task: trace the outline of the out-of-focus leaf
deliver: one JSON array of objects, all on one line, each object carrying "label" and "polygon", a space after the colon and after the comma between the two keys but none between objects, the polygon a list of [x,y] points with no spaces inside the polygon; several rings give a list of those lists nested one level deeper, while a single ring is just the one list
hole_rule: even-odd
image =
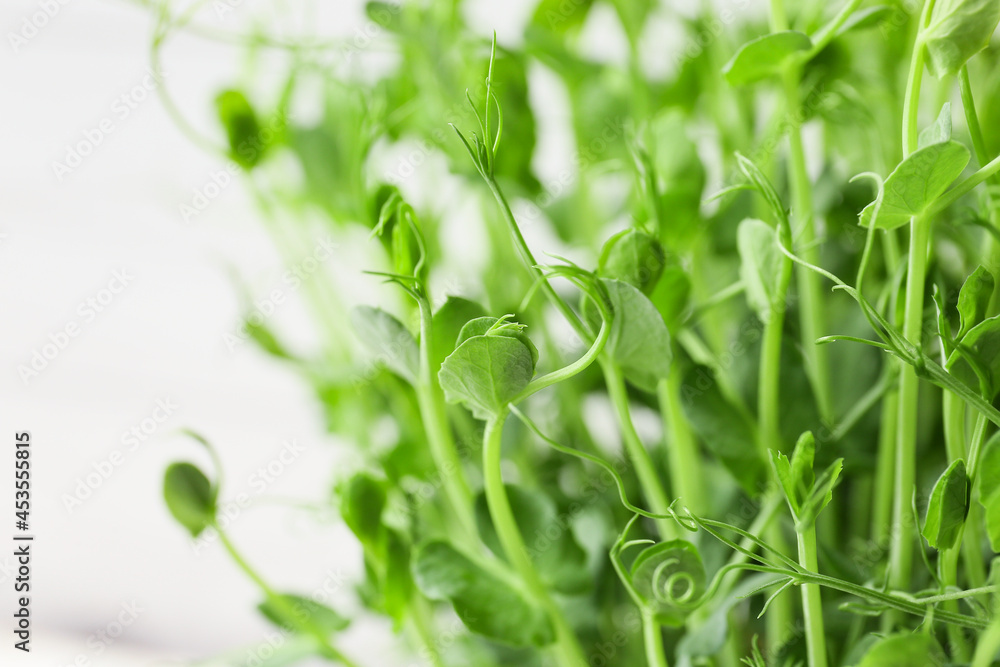
[{"label": "out-of-focus leaf", "polygon": [[767,477],[767,464],[758,450],[756,429],[738,409],[728,402],[722,394],[710,369],[703,366],[693,365],[685,374],[681,392],[683,409],[687,419],[704,444],[750,495],[756,495],[760,490],[760,486]]},{"label": "out-of-focus leaf", "polygon": [[795,31],[786,31],[769,34],[753,40],[743,45],[724,67],[723,72],[727,80],[734,85],[744,85],[778,73],[792,55],[812,48],[812,43],[808,36],[803,33]]},{"label": "out-of-focus leaf", "polygon": [[400,321],[382,309],[365,306],[359,306],[352,311],[351,318],[359,340],[384,365],[410,383],[415,383],[419,372],[419,348],[412,334]]},{"label": "out-of-focus leaf", "polygon": [[474,319],[487,316],[485,309],[477,303],[461,297],[449,296],[441,307],[433,314],[432,323],[432,335],[433,341],[431,353],[432,372],[436,372],[445,358],[454,351],[458,337],[466,323]]},{"label": "out-of-focus leaf", "polygon": [[258,605],[258,609],[264,617],[279,627],[295,630],[305,623],[309,623],[327,635],[340,631],[348,627],[350,623],[348,619],[329,607],[307,598],[294,594],[279,594],[280,600],[268,600]]},{"label": "out-of-focus leaf", "polygon": [[628,229],[613,236],[604,245],[598,263],[598,276],[618,280],[629,284],[648,295],[654,290],[665,268],[665,253],[662,246],[656,238],[639,229]]},{"label": "out-of-focus leaf", "polygon": [[877,642],[865,655],[857,667],[927,667],[931,665],[945,665],[947,661],[946,655],[937,641],[931,634],[919,632],[891,635]]},{"label": "out-of-focus leaf", "polygon": [[[506,485],[507,495],[520,532],[523,538],[529,554],[543,580],[560,593],[575,594],[583,593],[594,585],[587,567],[586,554],[574,538],[568,517],[559,515],[556,505],[548,496],[538,491],[512,485]],[[476,518],[479,531],[484,543],[499,557],[504,558],[503,550],[492,523],[485,495],[480,493],[476,501]]]},{"label": "out-of-focus leaf", "polygon": [[414,558],[413,571],[416,584],[425,595],[433,599],[450,601],[459,617],[471,631],[501,642],[517,646],[543,646],[554,642],[555,633],[547,614],[528,598],[526,594],[491,571],[485,570],[444,541],[431,541],[418,549]]},{"label": "out-of-focus leaf", "polygon": [[923,41],[926,46],[928,67],[939,78],[954,74],[974,55],[986,47],[1000,20],[1000,4],[994,0],[939,0],[934,6],[929,24],[923,33]]},{"label": "out-of-focus leaf", "polygon": [[[609,304],[614,314],[611,330],[605,349],[622,368],[628,381],[644,391],[655,392],[658,381],[669,376],[672,353],[670,345],[670,335],[663,318],[648,297],[628,283],[611,279],[602,279],[610,300]],[[587,300],[584,304],[584,314],[595,331],[600,325],[600,316],[596,308]]]},{"label": "out-of-focus leaf", "polygon": [[216,514],[217,490],[200,469],[191,463],[181,462],[172,464],[166,469],[163,491],[166,504],[173,517],[195,537],[214,523]]}]

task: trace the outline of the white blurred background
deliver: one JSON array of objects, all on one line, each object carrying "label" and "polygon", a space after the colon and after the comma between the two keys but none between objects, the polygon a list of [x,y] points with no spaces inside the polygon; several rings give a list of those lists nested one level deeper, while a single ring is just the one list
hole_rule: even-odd
[{"label": "white blurred background", "polygon": [[[326,435],[320,410],[305,382],[246,342],[230,351],[225,342],[242,316],[233,274],[245,277],[258,295],[279,284],[284,270],[247,191],[236,178],[189,224],[179,212],[226,164],[184,138],[149,86],[152,11],[121,0],[5,0],[0,7],[4,43],[0,48],[0,347],[0,439],[0,635],[0,663],[62,666],[182,664],[233,651],[241,654],[266,645],[268,628],[254,610],[259,594],[215,543],[196,546],[168,515],[161,498],[161,475],[167,463],[182,457],[205,462],[204,452],[176,431],[192,427],[217,444],[226,467],[227,498],[243,491],[256,498],[261,467],[281,468],[264,494],[314,501],[325,494],[349,448]],[[308,592],[327,585],[337,607],[351,609],[353,576],[361,569],[359,552],[340,523],[301,517],[282,507],[258,502],[234,519],[231,534],[252,562],[280,588]],[[212,98],[240,72],[241,49],[179,33],[165,50],[165,81],[185,116],[203,131],[216,131]],[[13,433],[28,429],[33,436],[33,655],[27,657],[11,648],[13,495]],[[239,32],[284,4],[251,0],[208,0],[202,22],[221,31]],[[516,40],[533,4],[530,0],[469,3],[484,34],[495,27],[502,39]],[[350,37],[363,21],[361,0],[322,0],[308,27],[316,34]],[[381,642],[381,658],[371,646],[372,631],[388,637],[388,628],[362,625],[351,632],[343,649],[370,664],[391,664],[393,645]],[[289,330],[305,316],[295,295],[274,316]],[[81,141],[97,145],[67,172],[58,166]],[[593,47],[613,59],[616,48],[597,25]],[[290,440],[303,450],[288,463],[274,464]],[[565,111],[555,99],[542,114],[563,125]],[[541,137],[540,152],[559,146],[557,134]],[[126,435],[134,427],[144,434],[142,440]]]}]

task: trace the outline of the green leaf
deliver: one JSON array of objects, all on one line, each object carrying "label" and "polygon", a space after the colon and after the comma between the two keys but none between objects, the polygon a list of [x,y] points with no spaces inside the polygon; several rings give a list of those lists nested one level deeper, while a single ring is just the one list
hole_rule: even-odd
[{"label": "green leaf", "polygon": [[658,622],[671,627],[681,627],[689,613],[694,609],[706,587],[706,573],[698,550],[692,543],[682,540],[673,540],[656,544],[644,549],[634,561],[631,572],[632,584],[645,601],[648,611],[654,613]]},{"label": "green leaf", "polygon": [[[1000,317],[991,317],[975,325],[957,343],[957,348],[949,357],[946,368],[950,373],[977,392],[986,392],[988,401],[994,399],[1000,391]],[[986,386],[982,387],[980,373],[982,373]]]},{"label": "green leaf", "polygon": [[793,451],[792,459],[776,450],[769,450],[772,463],[791,509],[796,517],[800,511],[802,503],[807,499],[813,488],[815,480],[813,469],[815,453],[815,440],[811,432],[805,432],[800,437]]},{"label": "green leaf", "polygon": [[757,435],[756,429],[746,416],[723,396],[709,367],[694,365],[685,373],[681,394],[683,410],[687,419],[704,444],[750,495],[756,495],[767,477],[767,462],[761,457],[756,443]]},{"label": "green leaf", "polygon": [[927,50],[927,62],[929,70],[939,78],[955,74],[974,55],[986,47],[1000,20],[1000,4],[994,0],[939,0],[934,6],[929,24],[921,35]]},{"label": "green leaf", "polygon": [[444,304],[433,314],[431,327],[432,333],[431,366],[432,372],[436,372],[446,357],[454,351],[458,337],[466,323],[474,319],[486,316],[486,310],[477,303],[461,297],[453,296],[448,296]]},{"label": "green leaf", "polygon": [[741,261],[740,268],[740,276],[744,286],[748,302],[761,320],[766,320],[776,303],[784,258],[779,246],[777,232],[773,227],[758,219],[746,218],[740,224],[737,231],[737,245]]},{"label": "green leaf", "polygon": [[876,27],[895,13],[896,8],[886,5],[877,5],[853,12],[838,30],[836,34],[839,37],[851,31],[867,29]]},{"label": "green leaf", "polygon": [[841,458],[832,462],[816,480],[808,496],[801,505],[795,528],[799,532],[803,532],[813,526],[820,512],[831,502],[833,490],[839,480],[840,475],[843,469],[843,459]]},{"label": "green leaf", "polygon": [[511,400],[527,386],[534,374],[534,361],[532,352],[518,337],[507,335],[475,335],[463,341],[451,355],[446,358],[439,372],[439,379],[446,398],[449,402],[465,404],[476,418],[486,420],[496,417],[504,410]]},{"label": "green leaf", "polygon": [[345,522],[350,529],[367,548],[371,548],[379,542],[382,523],[382,516],[387,500],[387,496],[384,484],[366,472],[361,472],[350,478],[340,489],[340,511]]},{"label": "green leaf", "polygon": [[572,2],[565,2],[565,0],[541,0],[537,5],[531,20],[531,24],[560,35],[570,31],[578,30],[584,23],[590,9],[593,4],[593,0],[576,0]]},{"label": "green leaf", "polygon": [[398,630],[402,621],[406,617],[412,597],[414,584],[411,569],[411,546],[399,531],[388,528],[385,532],[384,553],[384,575],[382,583],[382,590],[383,602],[386,613],[395,620]]},{"label": "green leaf", "polygon": [[[569,522],[571,517],[559,514],[556,503],[542,492],[513,485],[505,485],[508,498],[519,529],[530,556],[543,580],[554,589],[565,594],[579,594],[591,589],[593,582],[587,564],[586,553],[575,539]],[[475,509],[478,530],[483,541],[499,558],[506,558],[503,549],[492,523],[484,493],[477,496]]]},{"label": "green leaf", "polygon": [[778,73],[792,55],[812,48],[812,43],[808,36],[803,33],[795,31],[785,31],[770,34],[753,40],[743,45],[724,67],[723,72],[730,84],[739,85],[750,83]]},{"label": "green leaf", "polygon": [[988,537],[992,548],[994,552],[1000,552],[1000,431],[991,437],[984,445],[978,467],[980,504],[985,508],[985,519]]},{"label": "green leaf", "polygon": [[692,287],[691,280],[688,274],[678,262],[669,260],[662,275],[655,288],[649,297],[661,315],[669,331],[674,332],[680,327],[687,313]]},{"label": "green leaf", "polygon": [[922,533],[930,545],[940,551],[951,548],[958,538],[968,512],[969,494],[969,487],[965,464],[962,459],[957,459],[948,467],[935,484],[929,501],[925,523]]},{"label": "green leaf", "polygon": [[412,384],[416,383],[419,372],[419,348],[413,335],[398,319],[381,309],[363,306],[352,309],[351,318],[359,341],[389,369]]},{"label": "green leaf", "polygon": [[171,464],[166,471],[164,479],[164,497],[168,508],[173,517],[195,537],[214,523],[216,515],[217,490],[200,469],[191,463],[181,462]]},{"label": "green leaf", "polygon": [[414,557],[413,569],[414,579],[419,589],[429,598],[450,601],[457,615],[472,632],[515,646],[544,646],[555,641],[555,632],[545,611],[529,600],[526,594],[496,574],[481,567],[444,541],[432,541],[419,548]]},{"label": "green leaf", "polygon": [[920,133],[918,139],[918,148],[923,148],[927,146],[951,140],[952,132],[951,105],[949,101],[943,105],[941,112],[935,122]]},{"label": "green leaf", "polygon": [[960,328],[956,339],[961,340],[972,328],[984,319],[995,285],[995,281],[991,272],[983,266],[979,266],[966,280],[960,291],[957,306],[960,318]]},{"label": "green leaf", "polygon": [[598,264],[598,275],[603,278],[615,279],[629,284],[648,295],[654,290],[663,272],[665,265],[665,253],[663,247],[656,238],[639,229],[628,229],[613,236],[604,244]]},{"label": "green leaf", "polygon": [[215,100],[217,116],[226,131],[230,157],[244,168],[249,170],[259,163],[265,152],[267,145],[263,143],[261,129],[256,113],[243,93],[236,90],[225,90],[218,94]]},{"label": "green leaf", "polygon": [[922,214],[948,187],[962,173],[970,158],[969,151],[960,143],[949,140],[920,148],[901,162],[885,181],[880,209],[876,220],[871,220],[878,200],[865,207],[860,216],[860,224],[866,227],[872,224],[881,229],[894,229],[908,222],[911,217]]},{"label": "green leaf", "polygon": [[877,642],[865,655],[857,667],[926,667],[930,665],[945,665],[947,661],[946,655],[937,641],[932,635],[924,633],[902,633],[889,636]]},{"label": "green leaf", "polygon": [[[614,316],[609,337],[605,349],[622,368],[627,379],[638,388],[648,392],[655,392],[658,381],[669,376],[672,354],[669,331],[660,313],[647,296],[630,284],[615,279],[600,279],[607,290],[610,306]],[[584,302],[584,315],[595,331],[600,324],[600,317],[596,307],[589,300]]]},{"label": "green leaf", "polygon": [[278,594],[280,600],[270,599],[265,601],[258,605],[258,610],[270,621],[280,628],[286,628],[292,630],[297,630],[305,623],[310,623],[322,632],[327,635],[343,630],[348,627],[350,623],[348,619],[329,607],[307,598],[294,594]]},{"label": "green leaf", "polygon": [[474,336],[493,335],[507,336],[517,339],[527,347],[531,354],[533,366],[537,364],[538,358],[538,352],[536,347],[524,331],[526,326],[509,320],[512,315],[508,315],[503,318],[485,317],[479,317],[469,321],[462,327],[457,338],[456,347],[460,345],[466,340]]}]

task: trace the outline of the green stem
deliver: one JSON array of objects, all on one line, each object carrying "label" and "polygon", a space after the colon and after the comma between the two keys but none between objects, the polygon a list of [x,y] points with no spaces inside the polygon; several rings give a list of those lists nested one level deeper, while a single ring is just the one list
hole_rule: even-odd
[{"label": "green stem", "polygon": [[412,612],[409,616],[410,621],[429,663],[434,667],[446,667],[438,648],[431,622],[433,611],[424,597],[416,596],[414,600]]},{"label": "green stem", "polygon": [[501,466],[502,458],[502,427],[507,414],[507,410],[487,422],[484,433],[483,460],[484,489],[490,515],[505,555],[531,594],[546,611],[554,625],[557,637],[556,650],[559,656],[560,664],[566,667],[586,667],[587,661],[573,631],[562,612],[556,604],[532,563],[516,522],[503,481]]},{"label": "green stem", "polygon": [[447,415],[443,395],[430,359],[430,351],[432,347],[432,324],[430,306],[425,299],[421,299],[420,306],[421,329],[419,378],[415,388],[422,420],[427,435],[429,448],[447,497],[451,511],[457,518],[467,539],[473,544],[477,543],[477,532],[473,511],[473,498],[463,470],[462,462],[458,454]]},{"label": "green stem", "polygon": [[998,652],[1000,652],[1000,614],[997,614],[986,630],[980,635],[978,641],[971,665],[970,667],[991,667]]},{"label": "green stem", "polygon": [[[805,624],[808,662],[809,667],[826,667],[827,663],[825,635],[820,588],[813,584],[805,584],[801,588]],[[799,563],[805,568],[814,572],[818,572],[818,557],[815,525],[797,534]]]},{"label": "green stem", "polygon": [[705,495],[705,479],[699,449],[690,427],[684,417],[680,393],[683,387],[683,377],[675,366],[669,378],[659,382],[657,388],[659,403],[663,418],[665,433],[669,433],[669,442],[667,452],[670,459],[670,476],[674,494],[695,514],[706,514],[709,508]]},{"label": "green stem", "polygon": [[[664,515],[669,514],[670,501],[665,491],[650,455],[637,433],[631,418],[625,380],[620,368],[612,362],[602,360],[601,364],[604,374],[610,400],[621,424],[623,441],[644,493],[654,513]],[[656,521],[661,538],[674,539],[678,533],[676,524],[668,519],[660,519]]]},{"label": "green stem", "polygon": [[643,610],[642,617],[644,644],[647,662],[647,667],[668,667],[668,663],[662,638],[660,625],[656,620],[654,614]]},{"label": "green stem", "polygon": [[1000,171],[1000,155],[984,165],[978,170],[940,196],[927,210],[927,216],[932,217],[957,201],[992,176]]},{"label": "green stem", "polygon": [[[908,365],[901,370],[895,465],[893,519],[890,548],[889,581],[890,587],[902,590],[909,588],[915,535],[915,527],[910,519],[911,501],[915,483],[916,450],[918,415],[919,379],[914,368]],[[930,224],[920,216],[911,220],[911,237],[908,267],[903,335],[908,341],[919,346],[922,338],[924,287]]]},{"label": "green stem", "polygon": [[[820,265],[819,248],[815,242],[816,234],[812,197],[812,186],[808,174],[804,148],[798,116],[800,112],[799,85],[802,70],[798,67],[789,67],[783,74],[783,80],[787,114],[793,126],[789,134],[789,174],[792,196],[792,211],[798,221],[795,231],[796,251],[809,264]],[[799,291],[800,340],[809,377],[816,399],[821,419],[828,424],[833,423],[834,419],[830,386],[827,346],[816,344],[817,340],[825,329],[824,301],[819,274],[800,264],[796,268],[796,278]]]},{"label": "green stem", "polygon": [[880,428],[871,531],[871,539],[879,546],[888,535],[892,513],[894,493],[894,469],[896,438],[896,426],[898,415],[898,392],[894,390],[885,396],[881,415]]},{"label": "green stem", "polygon": [[[778,286],[770,311],[766,313],[759,372],[758,401],[759,436],[758,446],[764,461],[768,460],[768,448],[780,451],[784,449],[781,439],[780,420],[781,411],[780,394],[780,376],[784,318],[787,296],[792,270],[792,262],[784,256],[781,264]],[[769,645],[778,646],[783,643],[787,634],[793,626],[792,600],[786,596],[780,596],[773,601],[766,618],[766,625]],[[768,539],[775,548],[782,553],[788,553],[790,549],[778,522],[768,529]]]},{"label": "green stem", "polygon": [[579,317],[562,297],[557,293],[548,280],[537,267],[537,263],[521,232],[510,206],[502,190],[494,178],[488,178],[487,183],[499,206],[502,214],[522,261],[530,271],[541,278],[541,288],[549,300],[562,314],[582,339],[588,340],[592,337]]},{"label": "green stem", "polygon": [[[918,415],[919,380],[913,367],[908,365],[901,371],[894,486],[893,527],[891,534],[889,566],[889,585],[894,588],[906,590],[910,583],[915,528],[909,518],[911,499],[915,483],[917,425]],[[927,258],[930,234],[930,217],[916,216],[910,221],[910,242],[906,288],[903,336],[919,349],[921,344]],[[919,99],[924,67],[925,50],[922,41],[922,31],[928,20],[935,0],[929,0],[924,5],[912,53],[904,99],[902,141],[904,157],[910,155],[917,147]],[[886,624],[891,625],[896,619],[895,615],[886,615]]]},{"label": "green stem", "polygon": [[302,620],[301,616],[285,597],[275,592],[256,570],[245,560],[220,526],[214,526],[224,547],[238,567],[255,583],[275,609],[280,612],[285,621],[297,631],[311,635],[318,643],[325,657],[334,661],[338,661],[348,667],[357,667],[355,663],[348,658],[331,644],[327,635],[309,618]]}]

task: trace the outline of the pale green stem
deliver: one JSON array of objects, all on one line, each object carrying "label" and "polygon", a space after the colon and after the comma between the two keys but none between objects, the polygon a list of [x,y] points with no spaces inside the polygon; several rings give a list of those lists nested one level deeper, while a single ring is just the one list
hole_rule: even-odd
[{"label": "pale green stem", "polygon": [[433,610],[424,597],[416,596],[414,601],[409,619],[426,656],[432,667],[446,667],[438,649],[434,631],[432,627]]},{"label": "pale green stem", "polygon": [[[789,133],[789,176],[792,194],[792,213],[798,220],[794,232],[797,253],[810,264],[820,265],[819,246],[815,243],[816,231],[812,197],[812,187],[807,170],[804,148],[798,116],[800,112],[799,85],[801,70],[797,68],[786,68],[783,78],[787,112],[793,126]],[[798,263],[796,267],[796,276],[799,292],[800,343],[802,347],[810,380],[815,396],[821,419],[827,424],[833,423],[834,419],[830,386],[827,346],[815,343],[825,330],[824,300],[819,274]]]},{"label": "pale green stem", "polygon": [[415,388],[419,407],[431,454],[441,479],[451,512],[457,519],[466,539],[473,545],[477,542],[477,532],[473,511],[473,499],[454,440],[445,407],[444,398],[430,359],[430,351],[432,347],[432,331],[430,305],[421,299],[420,308],[421,325],[419,378]]},{"label": "pale green stem", "polygon": [[[625,448],[634,467],[644,493],[654,513],[664,515],[669,515],[670,500],[665,491],[650,455],[635,429],[630,416],[630,410],[625,380],[620,368],[610,361],[602,360],[601,364],[604,374],[610,400],[621,424],[622,436]],[[678,528],[671,519],[656,519],[661,538],[672,539],[678,535]]]},{"label": "pale green stem", "polygon": [[549,616],[555,629],[557,639],[555,648],[561,665],[565,667],[587,667],[587,661],[573,631],[562,612],[554,601],[532,562],[520,532],[508,498],[502,475],[502,425],[508,413],[505,409],[501,414],[489,420],[485,427],[483,447],[483,462],[484,490],[490,515],[500,542],[506,556],[528,590]]},{"label": "pale green stem", "polygon": [[[813,584],[803,584],[801,590],[805,624],[808,662],[809,667],[827,667],[826,646],[820,587]],[[818,572],[818,558],[815,525],[797,533],[799,563],[809,571]]]},{"label": "pale green stem", "polygon": [[[902,370],[900,377],[899,410],[894,488],[893,525],[889,564],[889,586],[905,591],[910,585],[915,529],[909,516],[915,482],[919,381],[914,368],[908,364]],[[917,346],[921,345],[926,269],[930,235],[930,217],[916,216],[910,221],[910,244],[908,260],[903,337]],[[921,31],[928,20],[935,0],[929,0],[924,6],[912,54],[904,100],[903,152],[905,158],[916,149],[918,134],[918,113],[925,54]],[[897,615],[887,614],[885,618],[886,625],[893,625]]]},{"label": "pale green stem", "polygon": [[237,565],[258,587],[264,594],[267,599],[280,613],[285,622],[292,625],[296,629],[312,636],[317,642],[325,657],[334,661],[338,661],[348,667],[357,667],[355,663],[348,658],[331,644],[327,635],[310,619],[301,620],[300,615],[292,605],[281,595],[274,591],[263,578],[242,556],[222,528],[216,525],[214,527],[225,549]]},{"label": "pale green stem", "polygon": [[684,415],[681,403],[682,377],[679,372],[673,372],[669,378],[659,382],[657,388],[659,403],[663,418],[665,434],[669,433],[667,452],[670,460],[670,476],[674,493],[689,510],[698,515],[707,514],[709,508],[705,495],[705,479],[698,444]]},{"label": "pale green stem", "polygon": [[[913,367],[908,364],[901,370],[894,487],[893,521],[891,533],[889,575],[889,587],[901,590],[909,589],[915,536],[915,528],[911,520],[911,499],[915,486],[916,448],[918,416],[919,379]],[[911,221],[911,243],[907,281],[903,336],[915,345],[920,345],[922,337],[922,324],[925,277],[930,224],[920,216]]]},{"label": "pale green stem", "polygon": [[642,616],[644,643],[647,662],[647,667],[669,667],[661,634],[661,628],[654,615],[651,612],[643,611]]}]

